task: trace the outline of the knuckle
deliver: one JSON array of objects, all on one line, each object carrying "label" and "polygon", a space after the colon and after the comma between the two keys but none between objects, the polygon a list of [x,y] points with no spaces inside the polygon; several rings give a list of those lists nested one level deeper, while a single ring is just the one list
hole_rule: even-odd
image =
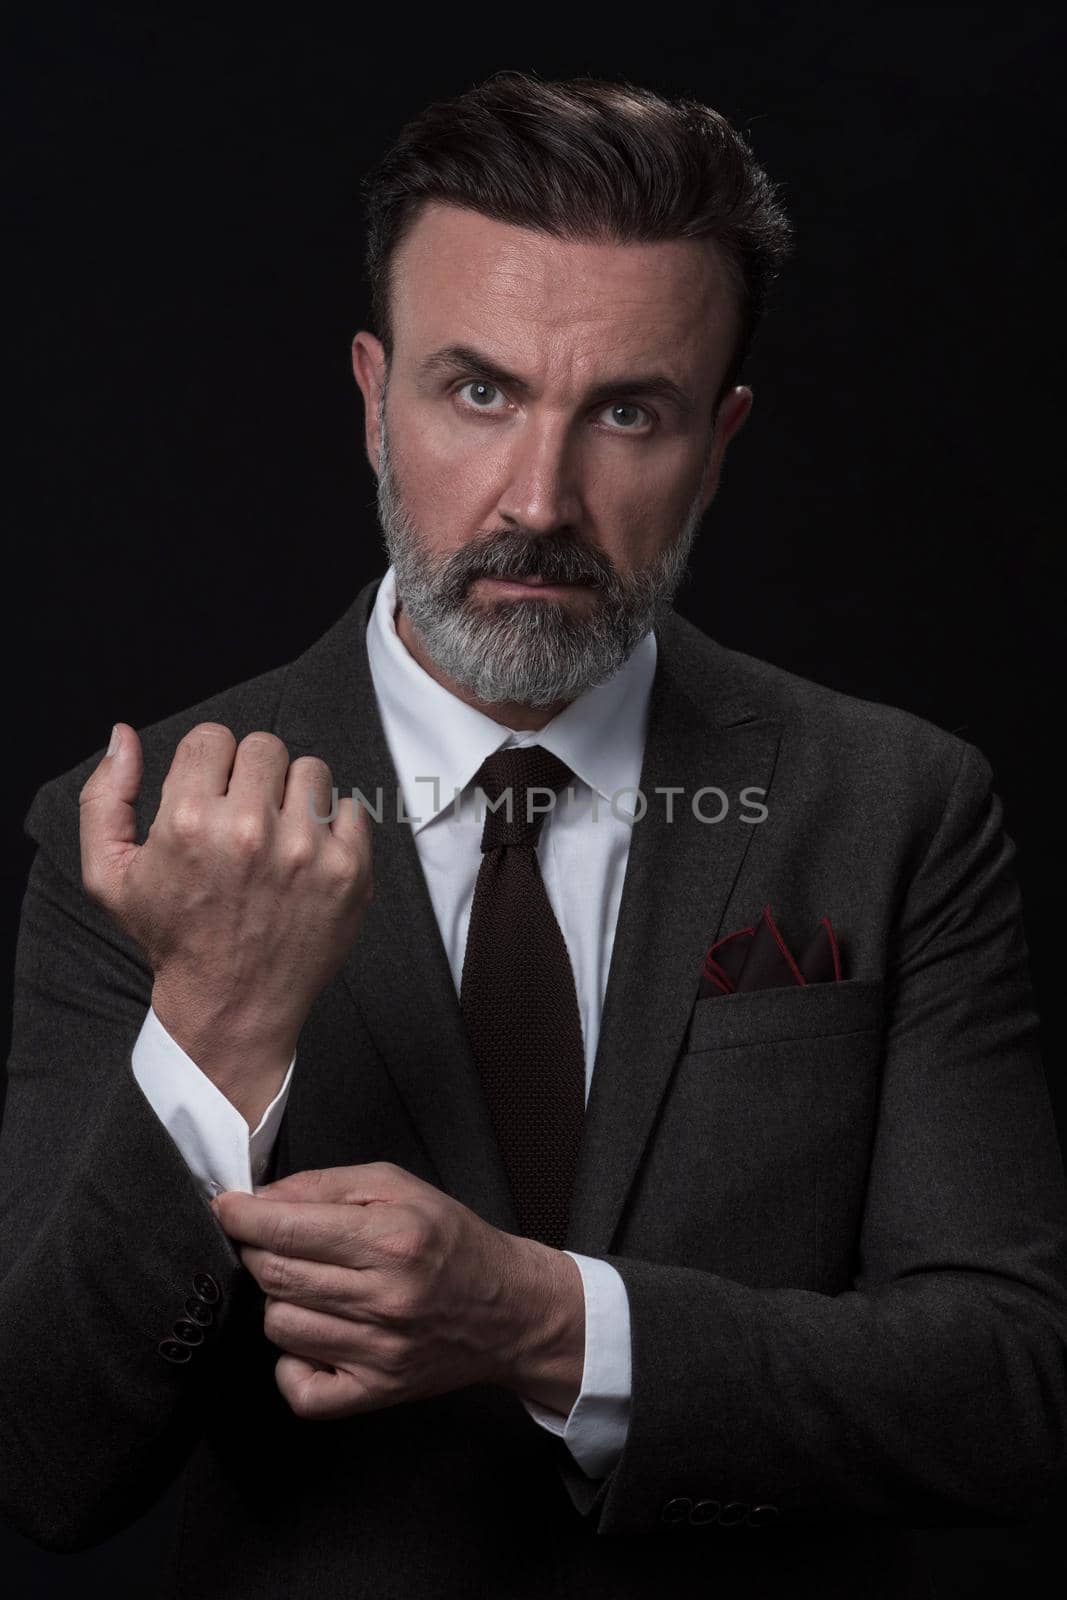
[{"label": "knuckle", "polygon": [[348,899],[357,904],[368,902],[373,896],[371,874],[363,870],[362,863],[353,857],[349,850],[342,844],[340,848],[335,848],[332,841],[327,841],[327,847],[323,853],[324,874],[328,890],[340,899]]},{"label": "knuckle", "polygon": [[338,868],[339,876],[357,902],[368,902],[373,898],[374,892],[373,873],[368,863],[360,858],[353,860],[346,855]]},{"label": "knuckle", "polygon": [[259,813],[245,810],[237,813],[231,821],[230,835],[234,846],[244,854],[256,855],[262,852],[267,844],[268,832],[265,818]]},{"label": "knuckle", "polygon": [[356,884],[351,865],[343,855],[338,855],[335,851],[327,849],[323,853],[323,871],[327,889],[340,900],[354,893]]},{"label": "knuckle", "polygon": [[261,1284],[274,1294],[284,1299],[296,1289],[296,1276],[292,1262],[282,1255],[268,1253],[263,1260],[260,1271]]},{"label": "knuckle", "polygon": [[383,1328],[404,1328],[410,1325],[415,1313],[414,1298],[410,1292],[399,1286],[395,1286],[382,1295],[377,1306],[377,1314],[381,1316]]},{"label": "knuckle", "polygon": [[[410,1268],[421,1262],[426,1254],[427,1242],[424,1232],[419,1227],[409,1227],[390,1236],[388,1247],[391,1260],[403,1268]],[[402,1290],[399,1292],[402,1298],[409,1291]]]},{"label": "knuckle", "polygon": [[298,834],[286,837],[280,848],[281,861],[284,869],[291,873],[300,872],[307,869],[316,857],[314,842],[305,835]]},{"label": "knuckle", "polygon": [[387,1373],[390,1378],[403,1379],[411,1368],[411,1352],[407,1341],[393,1339],[384,1343],[376,1358],[376,1364]]},{"label": "knuckle", "polygon": [[200,835],[204,820],[202,807],[192,799],[187,798],[177,801],[169,812],[169,826],[172,836],[181,841],[191,841]]}]

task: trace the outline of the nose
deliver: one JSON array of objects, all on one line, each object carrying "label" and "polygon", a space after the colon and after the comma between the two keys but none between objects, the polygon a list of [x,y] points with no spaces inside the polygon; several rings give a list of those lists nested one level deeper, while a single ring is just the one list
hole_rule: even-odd
[{"label": "nose", "polygon": [[539,427],[528,426],[521,430],[522,436],[516,436],[507,460],[505,485],[498,500],[497,511],[500,517],[520,525],[532,532],[550,533],[564,527],[580,527],[582,503],[573,451],[569,447],[565,429],[547,424]]}]

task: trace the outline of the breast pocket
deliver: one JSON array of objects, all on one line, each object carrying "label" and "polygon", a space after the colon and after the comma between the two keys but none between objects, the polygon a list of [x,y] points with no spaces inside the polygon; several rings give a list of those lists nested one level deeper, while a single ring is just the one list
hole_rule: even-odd
[{"label": "breast pocket", "polygon": [[683,1049],[685,1053],[772,1043],[776,1041],[814,1039],[880,1029],[884,1000],[884,980],[878,978],[775,987],[728,995],[709,996],[695,1002]]}]

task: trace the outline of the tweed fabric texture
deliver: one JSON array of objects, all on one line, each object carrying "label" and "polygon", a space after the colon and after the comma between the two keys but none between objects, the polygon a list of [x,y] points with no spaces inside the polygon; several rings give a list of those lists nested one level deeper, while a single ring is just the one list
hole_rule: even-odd
[{"label": "tweed fabric texture", "polygon": [[[564,938],[544,888],[536,848],[545,815],[539,808],[574,775],[565,763],[541,745],[499,750],[484,762],[472,780],[497,809],[486,808],[481,847],[483,852],[473,900],[462,973],[460,1003],[524,1235],[561,1249],[565,1235],[584,1121],[585,1052],[573,971]],[[534,790],[547,792],[534,800]]]}]

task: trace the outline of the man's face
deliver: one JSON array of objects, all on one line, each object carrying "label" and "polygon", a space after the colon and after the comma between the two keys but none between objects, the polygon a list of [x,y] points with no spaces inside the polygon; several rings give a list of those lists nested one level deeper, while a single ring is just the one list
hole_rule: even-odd
[{"label": "man's face", "polygon": [[566,702],[616,671],[675,594],[702,516],[715,490],[725,445],[747,415],[752,392],[737,387],[712,411],[738,331],[735,295],[713,245],[684,241],[642,245],[568,243],[452,206],[426,205],[394,259],[393,302],[394,353],[387,373],[380,341],[362,331],[353,344],[354,369],[366,402],[368,454],[378,473],[378,510],[403,612],[422,649],[442,673],[485,703],[547,706]]}]

